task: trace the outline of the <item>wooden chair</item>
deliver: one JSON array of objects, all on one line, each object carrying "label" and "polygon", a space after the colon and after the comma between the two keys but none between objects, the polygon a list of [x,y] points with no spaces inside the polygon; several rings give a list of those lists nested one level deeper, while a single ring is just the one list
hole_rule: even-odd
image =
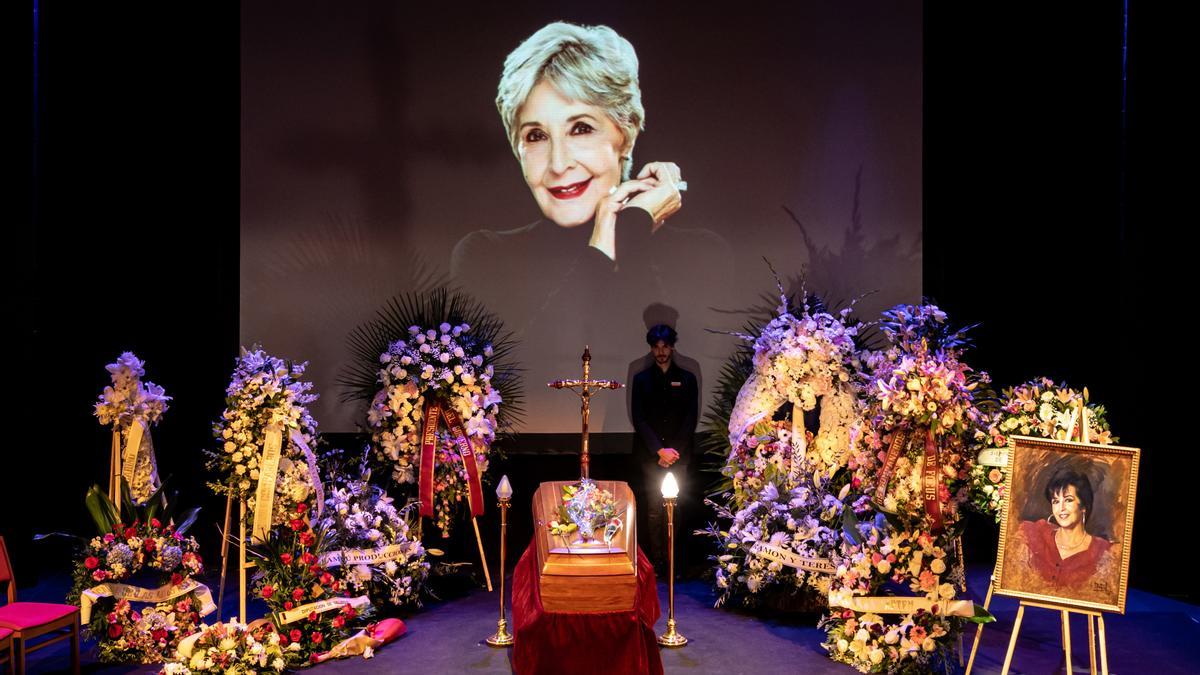
[{"label": "wooden chair", "polygon": [[[7,639],[11,642],[10,659],[17,675],[25,675],[25,655],[64,639],[70,639],[71,662],[71,672],[77,675],[80,671],[80,616],[78,607],[52,603],[18,602],[16,598],[16,586],[4,539],[0,536],[0,588],[7,584],[8,603],[0,606],[0,630],[7,629],[13,632]],[[31,647],[30,641],[45,636],[51,637],[39,641]]]},{"label": "wooden chair", "polygon": [[0,628],[0,665],[5,665],[5,673],[13,673],[12,638],[13,630],[5,628]]}]

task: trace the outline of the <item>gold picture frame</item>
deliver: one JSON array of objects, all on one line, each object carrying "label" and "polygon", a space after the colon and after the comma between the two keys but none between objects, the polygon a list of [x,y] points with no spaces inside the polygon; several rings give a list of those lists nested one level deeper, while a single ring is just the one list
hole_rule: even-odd
[{"label": "gold picture frame", "polygon": [[1136,448],[1011,436],[1006,467],[1007,492],[1002,507],[999,542],[993,586],[995,593],[1071,609],[1124,613],[1125,608],[1140,451]]}]

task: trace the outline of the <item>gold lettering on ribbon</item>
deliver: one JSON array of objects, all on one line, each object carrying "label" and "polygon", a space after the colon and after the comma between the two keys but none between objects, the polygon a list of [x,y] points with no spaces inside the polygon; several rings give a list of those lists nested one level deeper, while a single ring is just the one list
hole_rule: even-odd
[{"label": "gold lettering on ribbon", "polygon": [[147,430],[143,420],[135,419],[129,427],[122,459],[122,475],[130,489],[130,498],[136,502],[133,493],[134,481],[138,458],[143,441],[143,436]]},{"label": "gold lettering on ribbon", "polygon": [[335,609],[339,609],[347,605],[357,608],[371,604],[367,595],[352,598],[339,597],[322,600],[306,604],[297,608],[283,612],[279,616],[279,625],[286,625],[307,618],[313,611],[319,614]]},{"label": "gold lettering on ribbon", "polygon": [[439,402],[434,401],[426,403],[424,427],[422,437],[422,445],[419,468],[419,512],[422,517],[432,517],[434,513],[433,499],[434,495],[433,489],[437,438],[436,434],[442,410]]},{"label": "gold lettering on ribbon", "polygon": [[407,546],[403,544],[392,544],[383,547],[372,549],[346,549],[329,552],[319,556],[319,561],[322,567],[333,567],[366,564],[372,564],[405,558]]},{"label": "gold lettering on ribbon", "polygon": [[899,456],[901,449],[907,445],[909,434],[908,430],[896,430],[894,434],[878,479],[874,501],[875,505],[881,508],[885,500],[892,473]]},{"label": "gold lettering on ribbon", "polygon": [[933,613],[935,608],[940,616],[974,616],[974,604],[968,600],[955,600],[935,601],[925,597],[869,596],[847,596],[830,594],[830,607],[843,607],[861,613],[888,614],[911,614],[921,610]]},{"label": "gold lettering on ribbon", "polygon": [[252,533],[252,540],[260,541],[266,538],[271,528],[272,517],[282,441],[282,436],[280,428],[270,428],[266,431],[263,447],[263,453],[259,463],[259,481],[257,486]]},{"label": "gold lettering on ribbon", "polygon": [[750,552],[760,557],[777,562],[796,569],[810,571],[825,574],[832,574],[836,572],[836,567],[826,558],[813,557],[807,556],[759,541],[751,546]]},{"label": "gold lettering on ribbon", "polygon": [[924,460],[922,482],[924,507],[931,520],[931,531],[936,534],[943,530],[943,521],[940,497],[941,454],[935,440],[932,428],[927,430],[924,452]]},{"label": "gold lettering on ribbon", "polygon": [[101,584],[83,591],[80,597],[81,623],[86,624],[90,621],[91,610],[94,603],[102,598],[111,597],[139,602],[158,604],[174,598],[195,592],[202,605],[200,613],[202,617],[216,610],[209,588],[194,579],[189,579],[176,586],[168,584],[158,588],[152,589],[117,583]]}]

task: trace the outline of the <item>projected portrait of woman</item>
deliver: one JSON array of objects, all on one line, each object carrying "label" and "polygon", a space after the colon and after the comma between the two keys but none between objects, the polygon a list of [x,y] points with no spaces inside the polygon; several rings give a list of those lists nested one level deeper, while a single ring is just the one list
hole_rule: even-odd
[{"label": "projected portrait of woman", "polygon": [[560,227],[571,228],[592,225],[589,243],[613,260],[617,257],[617,216],[626,209],[640,209],[651,215],[655,228],[680,209],[681,170],[673,162],[650,162],[631,180],[633,149],[645,118],[638,78],[638,59],[631,44],[606,26],[585,27],[560,22],[548,25],[531,36],[506,58],[496,101],[510,143],[522,169],[523,176],[544,216]]},{"label": "projected portrait of woman", "polygon": [[[638,58],[631,43],[608,27],[556,23],[548,24],[520,43],[504,60],[495,101],[506,138],[541,218],[523,227],[476,230],[459,239],[452,252],[451,275],[456,283],[500,313],[521,342],[518,358],[534,381],[576,361],[582,345],[591,344],[597,359],[614,358],[622,365],[628,362],[628,350],[615,351],[625,336],[645,333],[641,321],[647,307],[656,303],[674,309],[696,305],[697,297],[713,305],[727,305],[734,271],[728,242],[709,229],[663,224],[681,211],[683,181],[680,166],[672,161],[633,162],[634,149],[645,126]],[[563,408],[562,425],[576,425],[567,406]],[[684,322],[701,318],[684,314]]]}]

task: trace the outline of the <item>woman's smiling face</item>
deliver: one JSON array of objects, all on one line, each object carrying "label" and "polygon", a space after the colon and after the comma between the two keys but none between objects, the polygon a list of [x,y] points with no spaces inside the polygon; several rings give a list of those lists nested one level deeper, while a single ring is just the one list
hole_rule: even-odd
[{"label": "woman's smiling face", "polygon": [[1074,485],[1067,485],[1061,491],[1054,494],[1051,503],[1052,512],[1059,526],[1063,528],[1070,528],[1080,521],[1082,513],[1078,496]]},{"label": "woman's smiling face", "polygon": [[592,221],[599,201],[620,183],[622,151],[625,143],[623,134],[602,108],[565,97],[549,81],[543,80],[533,88],[518,114],[518,154],[525,179],[545,217],[563,227],[571,227]]}]

